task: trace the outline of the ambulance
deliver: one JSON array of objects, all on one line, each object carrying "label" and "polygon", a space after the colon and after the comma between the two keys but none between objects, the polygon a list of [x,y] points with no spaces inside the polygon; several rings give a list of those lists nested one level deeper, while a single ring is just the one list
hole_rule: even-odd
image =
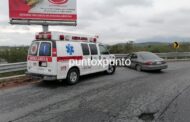
[{"label": "ambulance", "polygon": [[[33,77],[37,77],[41,78],[46,81],[49,80],[58,80],[62,81],[62,80],[66,79],[67,83],[71,85],[76,84],[79,80],[80,76],[86,75],[99,72],[105,72],[110,75],[114,73],[116,68],[112,61],[114,62],[115,56],[110,54],[106,46],[98,42],[99,36],[70,33],[60,32],[40,32],[36,34],[35,40],[32,43],[30,47],[28,52],[27,63],[27,74]],[[100,61],[106,63],[107,61],[107,65],[103,66],[104,65],[93,65],[91,64],[85,65],[81,63],[87,61],[95,61],[99,62]],[[79,63],[70,63],[75,61]]]}]

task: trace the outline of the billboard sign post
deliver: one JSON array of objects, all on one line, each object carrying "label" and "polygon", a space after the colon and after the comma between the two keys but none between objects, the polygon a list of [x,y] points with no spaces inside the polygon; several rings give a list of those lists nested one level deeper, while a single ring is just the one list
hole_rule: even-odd
[{"label": "billboard sign post", "polygon": [[10,22],[11,24],[30,25],[42,25],[46,26],[51,25],[59,25],[76,26],[77,24],[77,17],[76,0],[9,0],[9,10]]}]

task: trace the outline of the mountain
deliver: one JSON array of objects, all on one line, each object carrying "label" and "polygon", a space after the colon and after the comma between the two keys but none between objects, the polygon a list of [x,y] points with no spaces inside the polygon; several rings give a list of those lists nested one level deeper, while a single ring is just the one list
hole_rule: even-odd
[{"label": "mountain", "polygon": [[161,36],[157,36],[155,37],[142,39],[138,39],[134,42],[139,43],[149,42],[164,43],[172,43],[176,41],[179,42],[190,42],[190,37],[186,37],[172,36],[165,37]]},{"label": "mountain", "polygon": [[136,46],[143,46],[156,45],[167,45],[172,43],[166,42],[143,42],[141,43],[135,43]]}]

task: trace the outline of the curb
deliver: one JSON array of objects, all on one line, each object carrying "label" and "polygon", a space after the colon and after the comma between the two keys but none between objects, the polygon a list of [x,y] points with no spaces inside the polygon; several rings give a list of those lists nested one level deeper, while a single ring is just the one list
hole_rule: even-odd
[{"label": "curb", "polygon": [[27,76],[25,74],[24,75],[20,75],[7,77],[0,78],[0,81],[11,79],[16,78]]}]

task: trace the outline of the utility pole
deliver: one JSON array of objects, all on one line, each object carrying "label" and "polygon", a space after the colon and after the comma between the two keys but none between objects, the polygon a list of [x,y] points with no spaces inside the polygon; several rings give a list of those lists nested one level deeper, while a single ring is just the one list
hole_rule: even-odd
[{"label": "utility pole", "polygon": [[42,25],[43,32],[48,32],[49,30],[49,26],[47,25]]}]

